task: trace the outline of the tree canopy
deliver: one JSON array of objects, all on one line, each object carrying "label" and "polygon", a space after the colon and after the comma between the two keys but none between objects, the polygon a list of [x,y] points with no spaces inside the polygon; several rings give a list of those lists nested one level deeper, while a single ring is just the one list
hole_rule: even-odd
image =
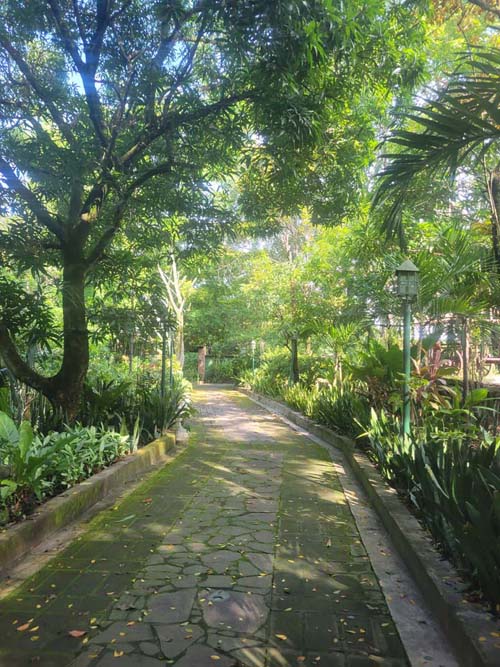
[{"label": "tree canopy", "polygon": [[[418,44],[423,34],[419,3],[389,4],[381,0],[345,4],[331,0],[292,1],[166,0],[47,0],[41,3],[7,0],[0,11],[0,137],[1,211],[8,219],[1,232],[3,261],[40,273],[50,266],[61,269],[64,353],[61,369],[54,377],[43,377],[28,366],[19,353],[6,321],[0,325],[0,348],[10,371],[74,414],[88,365],[88,342],[84,287],[110,254],[117,234],[145,234],[154,213],[180,222],[185,242],[195,244],[197,236],[220,237],[235,218],[234,205],[224,186],[229,174],[247,172],[247,200],[256,212],[263,193],[288,210],[321,189],[315,200],[324,208],[327,186],[341,178],[337,192],[355,191],[371,144],[364,135],[369,104],[360,102],[371,95],[374,106],[390,102],[389,85],[396,93],[419,74]],[[261,205],[257,219],[268,215]]]}]

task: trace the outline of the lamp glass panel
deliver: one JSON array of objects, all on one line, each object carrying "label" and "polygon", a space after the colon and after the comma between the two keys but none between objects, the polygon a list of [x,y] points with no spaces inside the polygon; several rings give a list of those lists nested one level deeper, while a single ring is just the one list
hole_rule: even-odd
[{"label": "lamp glass panel", "polygon": [[413,297],[417,295],[418,289],[418,276],[416,272],[404,271],[397,273],[397,291],[399,296],[404,297]]}]

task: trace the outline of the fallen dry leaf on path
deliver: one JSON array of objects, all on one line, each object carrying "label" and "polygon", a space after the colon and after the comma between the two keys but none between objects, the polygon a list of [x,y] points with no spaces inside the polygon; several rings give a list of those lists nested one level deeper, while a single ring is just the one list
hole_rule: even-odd
[{"label": "fallen dry leaf on path", "polygon": [[83,630],[72,630],[68,632],[69,635],[75,638],[79,638],[85,635],[87,631]]}]

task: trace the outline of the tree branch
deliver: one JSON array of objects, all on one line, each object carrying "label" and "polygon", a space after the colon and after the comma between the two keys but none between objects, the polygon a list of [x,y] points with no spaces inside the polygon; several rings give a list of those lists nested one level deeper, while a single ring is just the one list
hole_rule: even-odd
[{"label": "tree branch", "polygon": [[100,258],[113,239],[120,227],[128,200],[121,199],[116,206],[113,216],[112,223],[103,233],[90,252],[86,261],[87,266],[89,267],[96,263]]},{"label": "tree branch", "polygon": [[44,391],[50,383],[49,379],[39,374],[29,366],[19,354],[6,326],[0,322],[0,352],[7,367],[18,380],[27,384],[38,391]]},{"label": "tree branch", "polygon": [[173,165],[173,161],[169,159],[169,161],[161,163],[150,169],[146,171],[128,186],[125,192],[126,196],[129,197],[137,189],[147,182],[147,181],[156,176],[170,173]]},{"label": "tree branch", "polygon": [[166,118],[175,92],[181,84],[185,82],[192,70],[195,56],[199,46],[202,37],[206,28],[207,19],[205,16],[202,20],[195,40],[188,52],[183,63],[179,67],[174,81],[164,102],[162,116]]},{"label": "tree branch", "polygon": [[80,9],[78,4],[78,0],[72,0],[74,15],[75,13],[75,18],[81,40],[85,48],[87,43],[86,38],[85,32],[81,18]]},{"label": "tree branch", "polygon": [[254,99],[257,91],[253,90],[244,93],[236,94],[222,99],[217,102],[203,106],[188,113],[177,114],[170,118],[170,124],[177,127],[186,123],[187,123],[202,119],[212,114],[229,108],[239,102]]},{"label": "tree branch", "polygon": [[120,227],[124,212],[132,194],[145,183],[152,178],[158,175],[169,173],[173,165],[173,161],[169,161],[160,164],[146,171],[128,186],[115,208],[112,224],[104,231],[102,235],[88,255],[87,262],[89,267],[99,259],[118,231]]},{"label": "tree branch", "polygon": [[50,98],[50,95],[39,82],[35,74],[21,54],[12,44],[6,36],[2,29],[0,32],[0,45],[4,48],[14,61],[30,86],[43,102],[62,135],[71,146],[73,143],[73,137],[69,128],[59,111]]},{"label": "tree branch", "polygon": [[484,0],[469,0],[470,3],[475,5],[487,12],[488,12],[495,15],[500,18],[500,9],[491,5],[487,2]]},{"label": "tree branch", "polygon": [[[71,57],[80,75],[85,93],[85,97],[91,120],[99,142],[102,147],[106,148],[108,143],[105,128],[100,100],[95,84],[95,73],[98,65],[100,49],[104,33],[108,24],[105,20],[103,29],[102,18],[99,22],[89,47],[84,52],[90,62],[83,62],[74,39],[62,16],[61,8],[56,0],[48,0],[55,22],[65,50]],[[108,2],[104,0],[106,7]]]},{"label": "tree branch", "polygon": [[28,188],[23,183],[16,175],[10,164],[4,159],[0,157],[0,173],[3,175],[9,189],[16,193],[20,199],[24,201],[40,223],[50,231],[64,244],[66,239],[65,231],[61,224],[55,219],[37,198],[35,194]]},{"label": "tree branch", "polygon": [[171,115],[163,120],[157,128],[139,137],[131,148],[119,158],[120,165],[125,166],[141,154],[147,147],[171,128],[180,126],[184,123],[188,123],[201,119],[219,111],[226,109],[241,101],[250,100],[255,97],[256,91],[252,90],[244,93],[236,94],[222,99],[217,102],[203,106],[190,113]]}]

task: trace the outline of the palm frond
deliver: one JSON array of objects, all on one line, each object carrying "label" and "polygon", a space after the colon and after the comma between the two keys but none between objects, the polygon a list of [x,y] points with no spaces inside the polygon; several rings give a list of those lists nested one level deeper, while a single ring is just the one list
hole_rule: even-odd
[{"label": "palm frond", "polygon": [[[422,174],[429,176],[454,178],[458,167],[470,158],[479,159],[500,142],[500,48],[476,50],[471,58],[460,60],[458,69],[451,75],[447,87],[429,96],[424,106],[414,106],[399,118],[403,121],[403,127],[395,130],[387,140],[393,148],[380,156],[386,164],[378,174],[378,186],[373,201],[373,206],[382,209],[383,224],[387,233],[391,236],[401,233],[403,208],[428,195],[415,187],[415,179]],[[413,125],[417,129],[407,129]]]}]

